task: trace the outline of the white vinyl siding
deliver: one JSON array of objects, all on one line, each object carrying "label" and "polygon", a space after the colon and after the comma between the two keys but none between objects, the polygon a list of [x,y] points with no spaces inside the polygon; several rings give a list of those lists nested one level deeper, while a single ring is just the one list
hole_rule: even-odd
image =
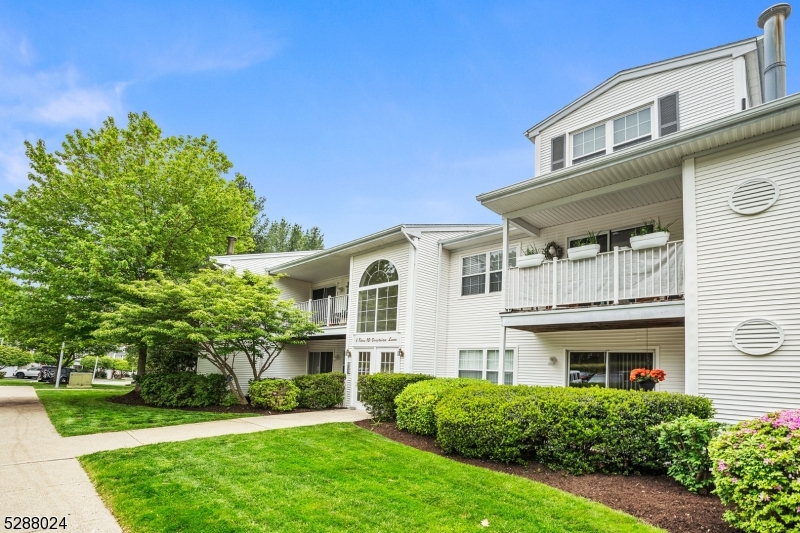
[{"label": "white vinyl siding", "polygon": [[621,83],[584,105],[567,116],[545,128],[535,140],[539,148],[540,168],[549,171],[551,167],[551,139],[558,136],[613,118],[628,109],[649,102],[655,102],[658,98],[674,92],[680,92],[679,104],[680,128],[684,130],[733,113],[733,59],[722,58],[698,64],[655,74]]},{"label": "white vinyl siding", "polygon": [[[437,344],[436,333],[436,306],[437,302],[436,293],[438,280],[443,288],[448,285],[448,255],[443,251],[443,265],[439,266],[439,241],[463,235],[468,232],[460,231],[458,232],[423,232],[417,243],[417,274],[416,285],[417,303],[415,312],[414,339],[412,338],[414,355],[412,363],[413,368],[406,371],[418,373],[434,374],[434,348]],[[443,291],[438,301],[439,307],[438,321],[439,325],[438,331],[439,335],[438,346],[440,351],[445,348],[444,336],[447,317],[447,300]]]},{"label": "white vinyl siding", "polygon": [[[696,159],[697,266],[698,314],[698,392],[713,399],[720,420],[734,421],[757,416],[779,409],[796,408],[800,403],[800,313],[800,233],[796,229],[800,207],[800,133],[793,133]],[[775,352],[762,356],[750,356],[739,351],[732,345],[731,334],[738,323],[750,318],[767,318],[781,326],[786,333],[784,344]],[[749,216],[736,214],[728,206],[728,195],[740,182],[753,177],[772,179],[780,188],[780,197],[772,207],[761,213]]]}]

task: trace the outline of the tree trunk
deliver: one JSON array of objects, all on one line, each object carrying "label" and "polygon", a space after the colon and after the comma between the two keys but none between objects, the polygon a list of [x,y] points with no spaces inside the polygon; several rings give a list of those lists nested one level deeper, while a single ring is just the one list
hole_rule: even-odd
[{"label": "tree trunk", "polygon": [[[137,376],[139,377],[143,376],[146,372],[147,348],[147,344],[140,344],[138,347],[138,355],[137,372]],[[137,380],[136,389],[137,391],[140,390],[140,386]]]}]

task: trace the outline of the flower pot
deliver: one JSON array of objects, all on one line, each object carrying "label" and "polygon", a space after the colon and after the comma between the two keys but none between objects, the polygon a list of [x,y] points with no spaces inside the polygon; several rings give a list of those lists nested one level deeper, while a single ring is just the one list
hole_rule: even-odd
[{"label": "flower pot", "polygon": [[664,246],[668,241],[670,236],[670,232],[657,232],[645,235],[638,235],[630,238],[631,248],[635,250],[645,249]]},{"label": "flower pot", "polygon": [[567,249],[568,260],[578,260],[596,257],[600,250],[600,244],[590,244]]},{"label": "flower pot", "polygon": [[645,391],[653,391],[656,385],[656,382],[650,381],[644,381],[639,383],[641,389]]},{"label": "flower pot", "polygon": [[530,255],[524,255],[517,258],[516,266],[519,268],[524,268],[537,267],[541,265],[545,258],[544,254],[534,254]]}]

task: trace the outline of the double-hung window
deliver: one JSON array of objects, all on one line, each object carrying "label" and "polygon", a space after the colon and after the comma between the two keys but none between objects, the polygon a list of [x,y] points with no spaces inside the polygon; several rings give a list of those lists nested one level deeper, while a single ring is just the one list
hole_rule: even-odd
[{"label": "double-hung window", "polygon": [[[500,350],[469,349],[467,350],[459,350],[458,369],[458,376],[464,378],[483,379],[495,384],[498,384],[499,366],[499,356]],[[514,349],[507,349],[505,352],[504,362],[503,383],[506,385],[512,385],[514,381]]]},{"label": "double-hung window", "polygon": [[606,154],[605,123],[582,131],[572,136],[572,163],[575,164]]},{"label": "double-hung window", "polygon": [[[462,257],[462,271],[461,296],[467,296],[487,293],[487,288],[489,293],[502,291],[502,266],[503,256],[500,250]],[[516,249],[509,250],[509,267],[516,266]]]},{"label": "double-hung window", "polygon": [[651,139],[651,107],[646,108],[629,114],[614,120],[614,141],[613,146],[614,151],[620,150]]}]

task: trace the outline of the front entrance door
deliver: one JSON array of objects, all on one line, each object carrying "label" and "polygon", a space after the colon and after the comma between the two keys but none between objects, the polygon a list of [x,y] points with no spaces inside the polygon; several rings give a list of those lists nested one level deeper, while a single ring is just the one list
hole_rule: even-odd
[{"label": "front entrance door", "polygon": [[352,374],[352,390],[353,392],[351,404],[357,408],[364,409],[358,389],[358,377],[364,375],[377,373],[381,372],[386,373],[394,373],[398,367],[398,348],[355,348],[355,370]]}]

